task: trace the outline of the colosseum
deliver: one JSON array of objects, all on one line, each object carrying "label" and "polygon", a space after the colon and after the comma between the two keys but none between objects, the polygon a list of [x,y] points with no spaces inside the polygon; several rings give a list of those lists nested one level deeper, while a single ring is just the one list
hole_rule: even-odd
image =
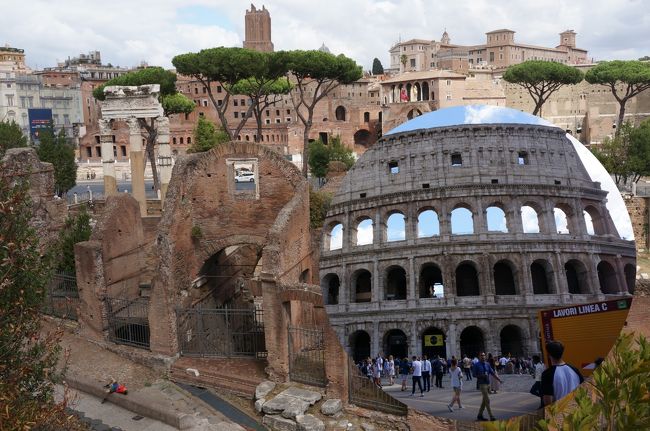
[{"label": "colosseum", "polygon": [[446,356],[474,355],[479,351],[527,356],[539,352],[537,310],[564,305],[600,301],[633,293],[636,268],[634,242],[631,235],[620,235],[630,222],[626,212],[613,211],[612,204],[621,194],[612,195],[594,179],[593,167],[585,164],[572,140],[563,130],[539,118],[509,108],[466,106],[440,110],[415,118],[392,130],[358,160],[334,197],[325,222],[320,263],[320,280],[330,320],[345,348],[356,359],[381,353],[401,356],[419,354]]}]

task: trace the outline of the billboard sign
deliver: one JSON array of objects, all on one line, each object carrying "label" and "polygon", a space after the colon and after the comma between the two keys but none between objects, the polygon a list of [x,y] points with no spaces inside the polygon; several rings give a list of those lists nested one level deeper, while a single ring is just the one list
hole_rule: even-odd
[{"label": "billboard sign", "polygon": [[52,109],[40,109],[28,109],[28,114],[30,129],[30,135],[33,139],[38,140],[41,131],[49,126],[52,121]]},{"label": "billboard sign", "polygon": [[550,364],[543,346],[549,341],[554,340],[562,342],[565,348],[563,360],[579,369],[586,376],[591,375],[595,366],[595,361],[599,358],[605,358],[617,339],[625,322],[633,298],[617,299],[585,304],[580,304],[539,311],[539,319],[541,331],[542,350],[546,364]]}]

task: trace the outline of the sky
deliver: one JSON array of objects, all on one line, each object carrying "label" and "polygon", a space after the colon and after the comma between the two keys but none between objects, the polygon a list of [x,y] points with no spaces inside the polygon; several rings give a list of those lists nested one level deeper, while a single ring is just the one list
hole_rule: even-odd
[{"label": "sky", "polygon": [[[264,5],[271,12],[273,41],[276,50],[317,49],[324,43],[335,54],[342,53],[355,60],[367,70],[371,68],[373,58],[378,57],[385,67],[389,66],[388,49],[398,41],[416,38],[439,40],[446,29],[453,44],[480,44],[485,42],[485,32],[502,28],[515,30],[515,42],[545,46],[557,46],[560,31],[571,29],[577,32],[577,46],[589,50],[589,56],[597,60],[634,59],[650,54],[650,8],[647,0],[542,0],[532,2],[505,0],[498,2],[483,0],[434,2],[430,0],[330,0],[325,3],[301,0],[269,0],[255,4],[259,9]],[[0,0],[2,15],[0,27],[0,44],[25,49],[28,65],[33,68],[49,67],[69,57],[95,50],[101,51],[103,62],[132,68],[144,60],[151,65],[170,67],[174,55],[217,46],[241,46],[244,36],[244,15],[251,2],[232,0],[113,0],[109,2],[93,0]]]}]

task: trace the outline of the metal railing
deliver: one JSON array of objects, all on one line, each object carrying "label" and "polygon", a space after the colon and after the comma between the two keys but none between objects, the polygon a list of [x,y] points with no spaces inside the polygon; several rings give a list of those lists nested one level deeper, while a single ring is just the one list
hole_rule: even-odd
[{"label": "metal railing", "polygon": [[57,272],[52,278],[46,286],[46,292],[42,310],[44,314],[72,320],[78,320],[77,309],[79,302],[79,298],[75,275],[64,272]]},{"label": "metal railing", "polygon": [[211,356],[222,357],[266,357],[263,310],[252,308],[238,309],[227,307],[216,308],[180,308],[176,309],[177,321],[177,330],[181,355],[207,357]]},{"label": "metal railing", "polygon": [[349,402],[353,404],[370,409],[401,416],[407,415],[408,409],[407,405],[387,394],[367,377],[362,375],[358,368],[351,359],[348,359],[349,373]]},{"label": "metal railing", "polygon": [[324,333],[322,329],[317,329],[288,326],[289,346],[289,374],[292,381],[323,387],[327,385],[328,381],[325,368],[325,360]]},{"label": "metal railing", "polygon": [[150,331],[148,318],[149,298],[143,297],[132,299],[106,297],[106,303],[108,322],[109,340],[118,344],[123,344],[148,349],[150,344]]}]

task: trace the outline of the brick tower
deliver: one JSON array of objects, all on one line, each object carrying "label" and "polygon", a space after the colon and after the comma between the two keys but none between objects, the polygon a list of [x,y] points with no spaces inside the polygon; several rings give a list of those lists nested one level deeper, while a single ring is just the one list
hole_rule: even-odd
[{"label": "brick tower", "polygon": [[269,12],[263,6],[261,10],[257,10],[255,6],[251,3],[251,10],[246,10],[245,19],[245,39],[243,45],[244,48],[246,48],[263,52],[269,52],[275,50],[271,38],[271,20]]}]

